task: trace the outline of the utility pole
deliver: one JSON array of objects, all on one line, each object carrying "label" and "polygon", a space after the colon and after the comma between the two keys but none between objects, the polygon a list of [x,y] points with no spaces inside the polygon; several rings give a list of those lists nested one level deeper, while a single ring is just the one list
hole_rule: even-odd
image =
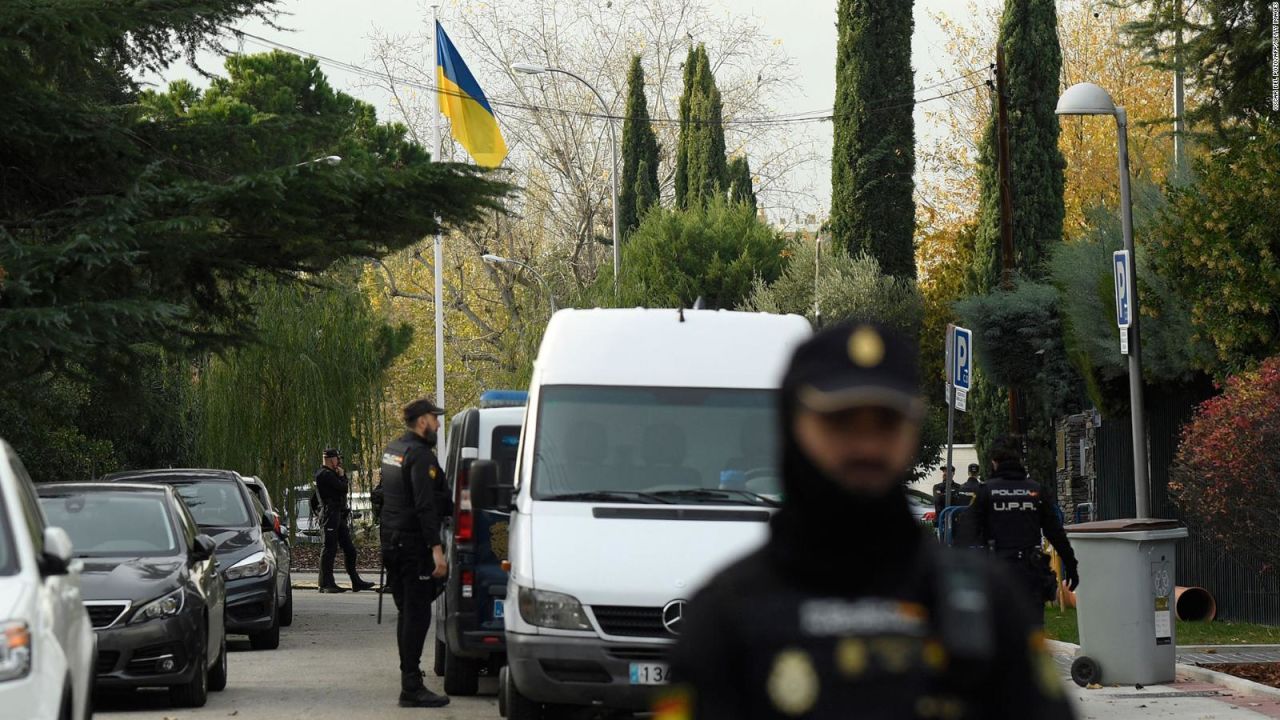
[{"label": "utility pole", "polygon": [[[1015,261],[1013,235],[1013,211],[1010,172],[1010,155],[1007,107],[1007,71],[1003,43],[998,43],[997,48],[996,72],[998,169],[1001,215],[1000,221],[1002,257],[1001,290],[1013,291],[1013,276]],[[1018,410],[1019,402],[1017,387],[1009,387],[1009,426],[1011,435],[1021,435],[1021,430]]]},{"label": "utility pole", "polygon": [[1184,113],[1185,90],[1183,56],[1183,32],[1182,25],[1184,18],[1183,0],[1175,0],[1175,12],[1177,17],[1174,44],[1174,64],[1175,68],[1173,93],[1174,135],[1174,185],[1180,185],[1186,182],[1187,176],[1185,124]]}]

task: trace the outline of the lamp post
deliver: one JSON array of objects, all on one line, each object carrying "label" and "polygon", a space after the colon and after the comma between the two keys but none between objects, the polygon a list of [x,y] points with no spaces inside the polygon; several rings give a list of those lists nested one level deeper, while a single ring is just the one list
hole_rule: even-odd
[{"label": "lamp post", "polygon": [[531,266],[523,262],[493,254],[488,253],[481,256],[482,260],[491,265],[513,265],[526,270],[532,274],[546,293],[548,298],[551,313],[554,314],[557,310],[557,306],[555,297],[544,277]]},{"label": "lamp post", "polygon": [[[610,132],[611,150],[612,220],[613,268],[615,297],[617,296],[619,285],[620,260],[618,199],[619,195],[617,169],[617,141],[612,119],[606,117]],[[549,73],[560,73],[573,78],[587,86],[597,98],[605,115],[609,116],[610,110],[603,97],[595,87],[581,76],[564,69],[525,62],[518,62],[511,65],[512,70],[518,73],[535,75]]]},{"label": "lamp post", "polygon": [[1131,329],[1121,331],[1130,333],[1128,361],[1132,428],[1136,515],[1140,518],[1150,517],[1150,505],[1142,373],[1140,319],[1132,222],[1129,164],[1127,145],[1127,114],[1124,108],[1116,105],[1107,91],[1094,83],[1079,83],[1067,89],[1060,98],[1056,110],[1057,115],[1108,115],[1114,117],[1118,132],[1120,207],[1124,247],[1133,266],[1129,268],[1132,291],[1130,301]]},{"label": "lamp post", "polygon": [[342,156],[331,155],[295,164],[295,167],[301,167],[313,165],[325,165],[332,166],[340,164],[342,161]]},{"label": "lamp post", "polygon": [[822,328],[819,287],[822,248],[823,242],[822,238],[819,234],[815,239],[815,263],[814,286],[814,307],[815,327]]}]

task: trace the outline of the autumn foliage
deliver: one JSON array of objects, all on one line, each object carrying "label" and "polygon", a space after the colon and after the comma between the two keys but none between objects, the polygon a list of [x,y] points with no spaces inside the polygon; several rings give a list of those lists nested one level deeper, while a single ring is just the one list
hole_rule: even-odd
[{"label": "autumn foliage", "polygon": [[1184,429],[1170,491],[1188,520],[1212,536],[1227,551],[1252,553],[1270,566],[1280,565],[1280,544],[1275,541],[1280,524],[1280,408],[1280,355],[1266,360],[1259,368],[1229,377],[1222,394],[1204,402]]}]

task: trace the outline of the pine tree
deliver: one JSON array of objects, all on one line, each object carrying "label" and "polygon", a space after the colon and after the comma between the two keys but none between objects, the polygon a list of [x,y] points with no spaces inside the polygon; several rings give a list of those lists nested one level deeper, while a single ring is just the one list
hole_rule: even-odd
[{"label": "pine tree", "polygon": [[623,128],[623,164],[619,203],[619,216],[621,228],[624,237],[636,228],[645,211],[657,201],[658,143],[650,122],[644,86],[644,75],[640,56],[636,54],[633,58],[628,80],[628,97]]},{"label": "pine tree", "polygon": [[835,106],[831,226],[834,239],[854,256],[864,251],[877,259],[885,273],[903,277],[915,277],[914,246],[915,215],[913,174],[914,170],[913,73],[911,66],[912,0],[840,0],[838,10],[837,84]]},{"label": "pine tree", "polygon": [[753,180],[748,159],[745,155],[738,155],[729,162],[728,169],[729,181],[728,196],[731,203],[746,203],[754,213],[757,209],[757,203],[753,185]]}]

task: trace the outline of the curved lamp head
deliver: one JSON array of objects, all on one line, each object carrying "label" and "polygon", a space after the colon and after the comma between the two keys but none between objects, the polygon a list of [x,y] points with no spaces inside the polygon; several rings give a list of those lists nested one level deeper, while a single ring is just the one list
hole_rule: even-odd
[{"label": "curved lamp head", "polygon": [[528,74],[542,74],[548,72],[548,68],[542,65],[528,62],[517,62],[511,64],[511,69],[517,73]]},{"label": "curved lamp head", "polygon": [[510,260],[504,257],[493,254],[482,254],[482,259],[485,263],[492,264],[504,264],[510,262]]},{"label": "curved lamp head", "polygon": [[1086,82],[1073,85],[1064,92],[1057,103],[1056,114],[1061,115],[1115,115],[1117,110],[1116,105],[1107,91],[1098,85]]}]

